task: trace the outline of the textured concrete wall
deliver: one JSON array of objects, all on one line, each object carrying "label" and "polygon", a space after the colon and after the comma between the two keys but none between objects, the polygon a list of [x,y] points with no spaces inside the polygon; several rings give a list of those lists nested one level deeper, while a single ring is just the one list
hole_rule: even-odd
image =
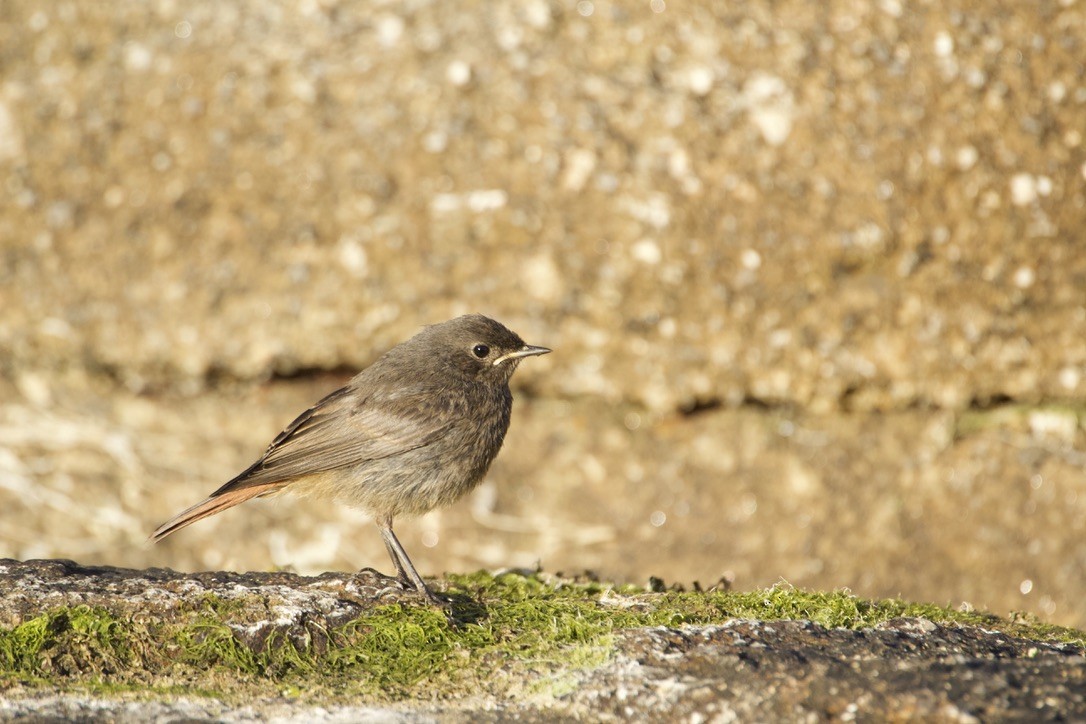
[{"label": "textured concrete wall", "polygon": [[62,364],[111,370],[135,388],[221,374],[247,378],[311,367],[359,366],[419,326],[469,309],[487,312],[562,351],[543,385],[548,395],[603,395],[665,409],[712,400],[745,400],[882,409],[920,403],[956,408],[995,398],[1082,398],[1086,393],[1086,199],[1084,169],[1086,21],[1081,3],[674,2],[655,13],[650,3],[228,2],[37,3],[14,0],[0,9],[0,171],[5,199],[0,215],[4,295],[0,339],[6,369]]}]

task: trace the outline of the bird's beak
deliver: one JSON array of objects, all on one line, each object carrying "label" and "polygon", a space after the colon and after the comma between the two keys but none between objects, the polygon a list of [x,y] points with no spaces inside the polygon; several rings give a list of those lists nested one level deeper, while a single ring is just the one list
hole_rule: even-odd
[{"label": "bird's beak", "polygon": [[495,359],[492,364],[495,366],[507,360],[539,355],[545,354],[551,352],[551,349],[539,346],[526,345],[520,349],[510,352]]}]

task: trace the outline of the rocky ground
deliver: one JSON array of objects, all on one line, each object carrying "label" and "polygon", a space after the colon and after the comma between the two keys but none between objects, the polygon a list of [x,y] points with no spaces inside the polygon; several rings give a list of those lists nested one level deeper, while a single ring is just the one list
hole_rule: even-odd
[{"label": "rocky ground", "polygon": [[725,625],[631,631],[618,635],[613,660],[589,673],[579,673],[571,691],[550,703],[502,701],[479,697],[437,706],[342,705],[304,706],[273,697],[238,706],[208,698],[176,697],[137,701],[89,696],[33,693],[10,695],[0,703],[0,718],[42,717],[60,720],[107,719],[114,721],[308,721],[312,722],[547,721],[569,720],[606,721],[701,720],[848,721],[857,719],[940,722],[1026,721],[1070,721],[1085,717],[1086,659],[1081,648],[1060,647],[994,634],[979,628],[942,627],[923,619],[901,619],[872,630],[828,630],[807,622],[765,623],[741,620]]},{"label": "rocky ground", "polygon": [[[373,572],[305,578],[289,574],[180,574],[161,569],[85,568],[68,561],[9,562],[0,560],[0,619],[16,633],[0,637],[3,699],[0,716],[146,720],[477,721],[518,719],[811,721],[863,719],[956,722],[1001,720],[1070,721],[1086,716],[1086,653],[1081,632],[1073,643],[1052,643],[1051,636],[1074,633],[1018,626],[993,618],[967,623],[888,615],[866,626],[853,619],[829,628],[807,620],[756,620],[730,617],[723,611],[697,622],[691,608],[669,626],[618,627],[599,639],[585,631],[557,646],[557,660],[540,651],[508,652],[464,642],[440,652],[437,635],[405,635],[428,628],[410,613],[427,607]],[[725,603],[728,593],[659,594],[590,587],[550,577],[542,586],[516,572],[501,579],[512,583],[497,597],[463,583],[449,583],[451,613],[431,612],[445,632],[500,627],[501,608],[553,602],[556,593],[572,605],[619,611]],[[424,668],[412,682],[399,678],[405,670],[381,667],[411,649],[450,661],[458,673],[450,677],[442,663]],[[376,648],[357,649],[347,630],[359,620],[364,640],[387,640],[395,656],[383,659]],[[346,680],[334,657],[346,650],[357,656]],[[764,616],[779,616],[769,599],[781,600],[779,592],[765,592]],[[569,613],[558,605],[545,616],[563,620]],[[396,611],[381,623],[371,616],[392,606]],[[87,697],[89,691],[113,689],[113,697]],[[41,688],[40,677],[48,678],[60,693]],[[35,676],[22,685],[11,669]],[[517,626],[532,627],[530,615],[521,614]],[[954,612],[931,610],[935,617],[955,616]],[[386,683],[366,689],[367,678]]]}]

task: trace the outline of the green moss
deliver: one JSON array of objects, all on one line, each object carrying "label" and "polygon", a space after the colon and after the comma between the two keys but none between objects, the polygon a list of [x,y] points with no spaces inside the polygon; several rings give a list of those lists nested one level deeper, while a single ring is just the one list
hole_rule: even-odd
[{"label": "green moss", "polygon": [[275,632],[263,639],[239,636],[238,627],[266,605],[256,596],[238,600],[208,596],[170,622],[117,616],[105,610],[82,606],[49,612],[12,629],[0,630],[0,679],[38,685],[124,690],[163,691],[233,698],[263,694],[327,700],[342,698],[396,699],[406,697],[443,697],[483,691],[496,693],[513,689],[554,695],[568,690],[575,680],[570,671],[601,665],[612,654],[615,632],[628,628],[716,623],[732,619],[808,619],[828,627],[865,628],[896,617],[923,617],[940,623],[979,625],[1027,638],[1086,645],[1086,634],[1019,617],[1009,621],[988,615],[896,600],[869,601],[844,592],[810,592],[782,586],[751,592],[648,592],[631,587],[616,589],[594,582],[573,582],[534,575],[480,573],[449,578],[449,592],[456,603],[454,622],[432,607],[395,605],[378,606],[336,630],[292,630],[291,637]]},{"label": "green moss", "polygon": [[85,606],[78,606],[55,610],[32,619],[13,629],[0,632],[0,675],[14,675],[29,681],[42,677],[88,674],[92,676],[125,671],[141,665],[143,659],[141,637],[133,636],[129,625],[101,609]]},{"label": "green moss", "polygon": [[330,649],[322,667],[324,672],[344,676],[359,674],[358,684],[363,689],[404,693],[417,683],[446,673],[454,658],[455,637],[442,613],[428,608],[416,608],[393,605],[380,607],[340,628],[333,638],[334,646]]},{"label": "green moss", "polygon": [[219,621],[205,619],[195,622],[171,628],[170,635],[166,636],[165,644],[167,648],[175,653],[175,660],[198,668],[222,666],[247,674],[259,675],[268,668],[266,664],[267,653],[261,654],[243,645],[229,626]]},{"label": "green moss", "polygon": [[961,438],[993,429],[1007,429],[1019,431],[1029,430],[1030,416],[1034,413],[1046,413],[1072,419],[1081,427],[1086,421],[1086,405],[1069,403],[1034,405],[1022,403],[1001,404],[990,407],[976,407],[963,411],[958,415],[955,426],[955,437]]},{"label": "green moss", "polygon": [[227,598],[208,592],[199,597],[192,608],[188,612],[199,614],[208,614],[219,620],[229,620],[242,618],[249,607],[250,602],[259,602],[263,608],[262,599],[256,596],[239,596]]}]

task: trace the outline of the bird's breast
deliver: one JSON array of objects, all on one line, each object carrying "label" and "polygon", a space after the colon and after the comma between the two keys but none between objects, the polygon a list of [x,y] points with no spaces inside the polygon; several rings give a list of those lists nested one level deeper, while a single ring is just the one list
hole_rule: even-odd
[{"label": "bird's breast", "polygon": [[382,514],[419,514],[454,502],[473,489],[483,478],[500,450],[510,421],[511,397],[508,391],[480,389],[469,386],[450,393],[434,395],[428,401],[429,410],[420,410],[420,414],[439,415],[444,424],[442,433],[425,445],[402,453],[394,458],[370,462],[352,471],[337,497],[358,507]]}]

